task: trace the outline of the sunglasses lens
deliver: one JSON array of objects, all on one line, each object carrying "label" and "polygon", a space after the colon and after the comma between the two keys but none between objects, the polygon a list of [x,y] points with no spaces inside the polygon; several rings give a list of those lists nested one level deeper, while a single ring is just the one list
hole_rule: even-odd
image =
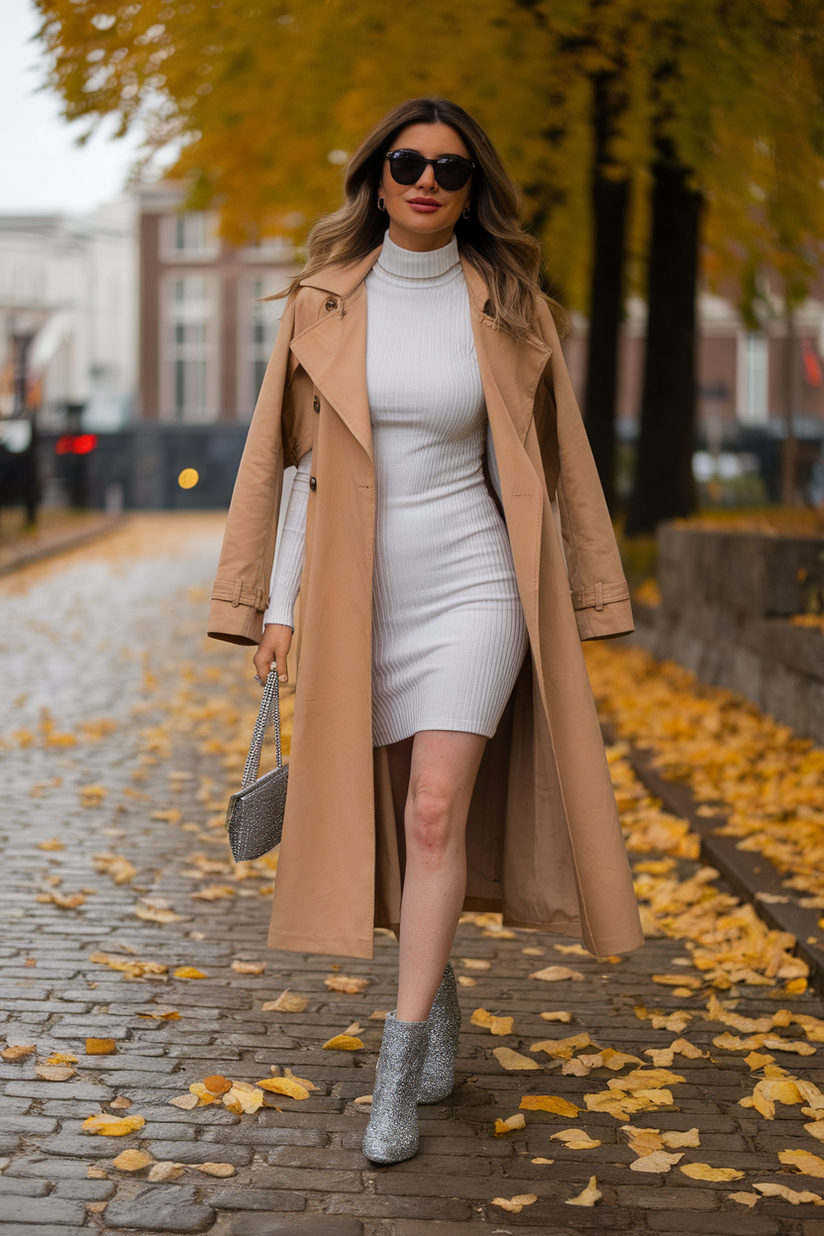
[{"label": "sunglasses lens", "polygon": [[471,168],[467,162],[456,158],[445,157],[436,161],[435,168],[436,180],[441,187],[449,191],[454,191],[464,187],[471,173]]},{"label": "sunglasses lens", "polygon": [[413,184],[419,177],[425,166],[425,160],[419,155],[412,152],[399,151],[391,154],[388,158],[392,178],[398,183],[404,185]]}]

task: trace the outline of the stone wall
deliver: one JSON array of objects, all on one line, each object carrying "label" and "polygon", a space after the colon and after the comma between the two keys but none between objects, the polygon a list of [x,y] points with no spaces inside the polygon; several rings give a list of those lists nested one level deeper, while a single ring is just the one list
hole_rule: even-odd
[{"label": "stone wall", "polygon": [[824,597],[824,538],[706,530],[666,524],[658,536],[660,607],[634,603],[637,633],[629,639],[658,657],[675,660],[694,671],[703,681],[739,692],[795,731],[824,743],[824,632],[792,624],[789,617],[821,608]]}]

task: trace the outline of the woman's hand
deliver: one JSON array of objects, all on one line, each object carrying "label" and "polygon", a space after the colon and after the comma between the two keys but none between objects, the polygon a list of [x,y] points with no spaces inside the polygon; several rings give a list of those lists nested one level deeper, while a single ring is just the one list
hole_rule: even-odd
[{"label": "woman's hand", "polygon": [[279,624],[268,624],[264,628],[262,637],[253,661],[256,672],[261,681],[265,684],[272,662],[276,663],[280,684],[288,682],[287,658],[293,635],[292,627]]}]

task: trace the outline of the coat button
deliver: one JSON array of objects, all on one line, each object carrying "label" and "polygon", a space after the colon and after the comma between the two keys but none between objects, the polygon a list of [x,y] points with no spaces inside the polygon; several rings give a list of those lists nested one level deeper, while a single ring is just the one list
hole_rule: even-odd
[{"label": "coat button", "polygon": [[338,306],[336,299],[330,297],[325,303],[325,308],[330,312],[335,310]]},{"label": "coat button", "polygon": [[317,482],[316,477],[312,476],[309,483],[310,484],[310,488],[313,492],[317,489]]},{"label": "coat button", "polygon": [[316,394],[313,399],[313,408],[316,414],[320,412],[320,403],[319,399]]}]

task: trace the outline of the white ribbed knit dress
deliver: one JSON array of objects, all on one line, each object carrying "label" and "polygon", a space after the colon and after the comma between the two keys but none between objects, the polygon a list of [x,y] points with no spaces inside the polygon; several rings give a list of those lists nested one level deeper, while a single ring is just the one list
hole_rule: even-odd
[{"label": "white ribbed knit dress", "polygon": [[[395,245],[386,235],[379,259],[367,276],[367,378],[377,499],[373,583],[372,694],[374,747],[393,743],[424,730],[455,730],[493,736],[527,650],[527,637],[506,526],[483,479],[483,454],[487,447],[490,476],[500,492],[472,331],[469,300],[455,237],[442,249],[418,254]],[[311,452],[301,459],[290,498],[270,589],[270,604],[263,621],[291,624],[303,563]]]}]

